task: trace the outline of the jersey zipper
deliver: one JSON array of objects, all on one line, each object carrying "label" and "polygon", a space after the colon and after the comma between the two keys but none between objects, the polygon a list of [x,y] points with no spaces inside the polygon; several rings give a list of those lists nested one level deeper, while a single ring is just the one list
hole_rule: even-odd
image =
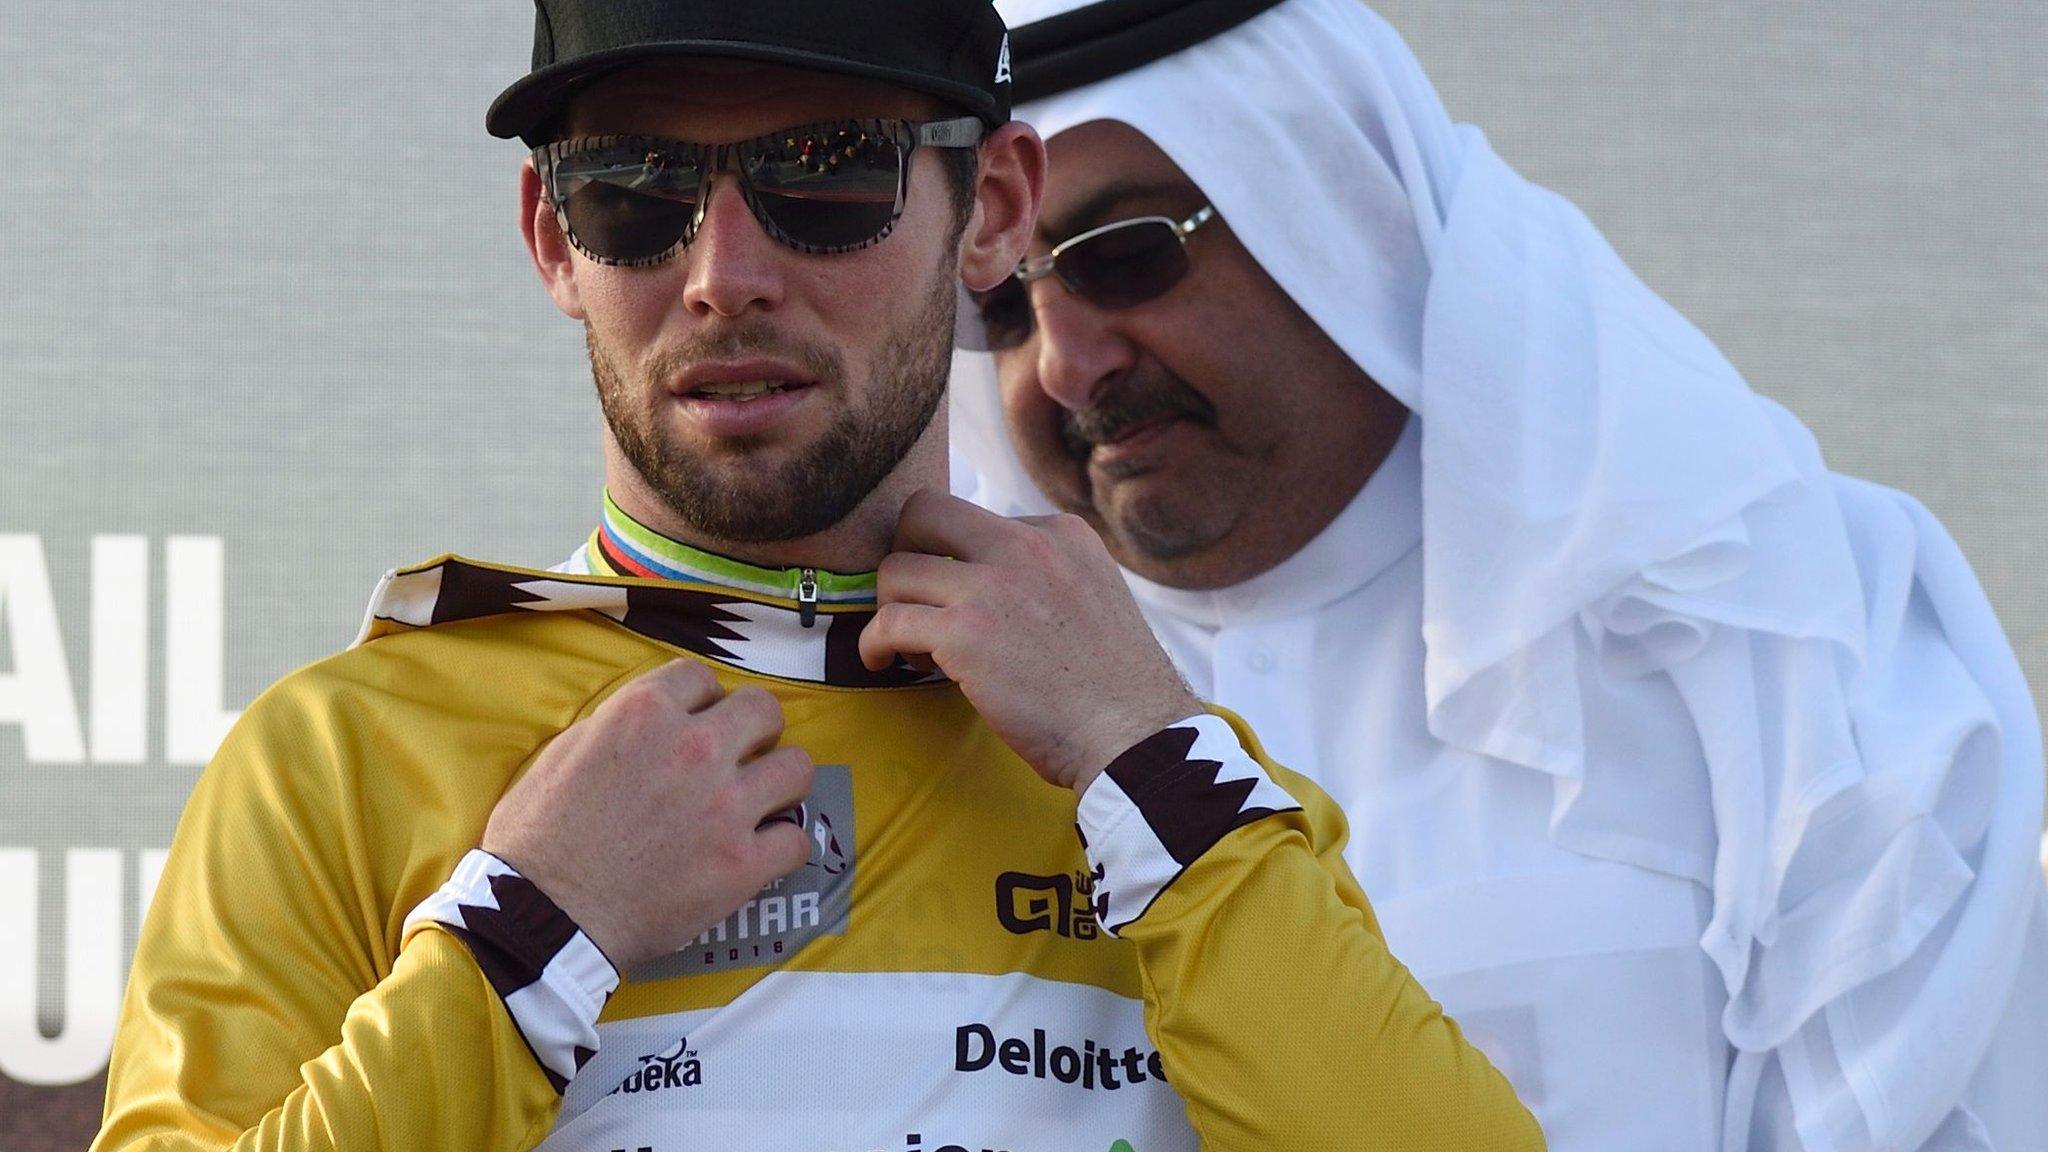
[{"label": "jersey zipper", "polygon": [[815,569],[807,567],[801,570],[797,593],[800,610],[800,620],[802,627],[807,629],[813,627],[816,620],[819,597],[819,586]]}]

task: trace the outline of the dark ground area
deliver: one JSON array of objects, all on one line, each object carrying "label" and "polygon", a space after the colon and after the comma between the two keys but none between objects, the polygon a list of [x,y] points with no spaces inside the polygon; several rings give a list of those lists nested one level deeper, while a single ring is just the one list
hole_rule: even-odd
[{"label": "dark ground area", "polygon": [[87,1083],[60,1089],[31,1088],[0,1076],[0,1152],[85,1152],[96,1134],[107,1084],[104,1076]]}]

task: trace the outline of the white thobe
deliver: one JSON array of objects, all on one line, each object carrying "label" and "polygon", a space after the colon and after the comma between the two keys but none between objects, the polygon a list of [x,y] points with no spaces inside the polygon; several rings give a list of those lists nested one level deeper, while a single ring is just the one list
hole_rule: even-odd
[{"label": "white thobe", "polygon": [[[1129,578],[1142,609],[1197,693],[1244,714],[1276,760],[1305,772],[1341,803],[1352,824],[1346,858],[1373,900],[1391,948],[1513,1082],[1559,1152],[1718,1152],[1743,1140],[1723,1140],[1724,1115],[1735,1053],[1723,1024],[1729,993],[1701,944],[1715,913],[1711,863],[1719,836],[1699,732],[1670,676],[1584,683],[1589,778],[1635,777],[1656,790],[1652,803],[1632,804],[1625,785],[1579,816],[1602,825],[1574,842],[1640,838],[1628,860],[1670,860],[1660,869],[1561,847],[1552,831],[1558,781],[1523,766],[1449,746],[1430,735],[1425,710],[1419,421],[1413,421],[1391,455],[1351,504],[1306,548],[1271,571],[1228,589],[1196,593]],[[2041,1074],[2048,1051],[2026,1051],[2047,1036],[2048,926],[2037,926],[2014,1014],[2036,1014],[2009,1027],[1982,1082]],[[2048,1148],[2048,1131],[2014,1132],[2029,1119],[2008,1109],[2009,1091],[1978,1107],[1999,1117],[1957,1114],[1931,1148]],[[1773,1063],[1738,1105],[1753,1149],[1797,1148],[1783,1070]],[[1978,1143],[1973,1123],[2008,1128],[1998,1143]],[[1794,1075],[1810,1075],[1815,1061],[1796,1060]]]}]

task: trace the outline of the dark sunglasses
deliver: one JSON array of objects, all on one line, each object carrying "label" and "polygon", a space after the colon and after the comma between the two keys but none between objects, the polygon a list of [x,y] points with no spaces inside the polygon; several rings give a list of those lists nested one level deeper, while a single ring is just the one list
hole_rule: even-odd
[{"label": "dark sunglasses", "polygon": [[1023,260],[1012,275],[992,289],[971,294],[980,312],[986,349],[999,352],[1015,348],[1027,341],[1033,330],[1033,312],[1027,285],[1052,275],[1067,289],[1098,308],[1116,310],[1136,306],[1161,296],[1181,281],[1189,271],[1186,238],[1217,215],[1214,207],[1206,206],[1180,222],[1165,216],[1148,216],[1118,221],[1082,233],[1060,243],[1044,256]]},{"label": "dark sunglasses", "polygon": [[631,267],[662,263],[688,245],[701,225],[713,178],[734,170],[745,203],[770,237],[795,250],[823,255],[874,246],[889,235],[905,209],[910,158],[918,147],[965,148],[977,145],[985,131],[979,118],[966,117],[941,121],[851,120],[791,128],[732,143],[711,145],[651,136],[604,136],[563,140],[534,150],[533,162],[563,229],[576,249],[600,264]]}]

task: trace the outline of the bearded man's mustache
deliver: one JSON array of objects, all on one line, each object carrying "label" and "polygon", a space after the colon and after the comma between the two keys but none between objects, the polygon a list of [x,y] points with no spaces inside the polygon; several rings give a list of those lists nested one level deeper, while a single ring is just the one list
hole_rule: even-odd
[{"label": "bearded man's mustache", "polygon": [[1060,436],[1067,453],[1077,461],[1085,461],[1095,447],[1118,440],[1129,429],[1170,419],[1185,418],[1213,425],[1216,408],[1207,398],[1170,373],[1159,371],[1129,374],[1111,383],[1092,407],[1082,411],[1062,411],[1060,419]]}]

